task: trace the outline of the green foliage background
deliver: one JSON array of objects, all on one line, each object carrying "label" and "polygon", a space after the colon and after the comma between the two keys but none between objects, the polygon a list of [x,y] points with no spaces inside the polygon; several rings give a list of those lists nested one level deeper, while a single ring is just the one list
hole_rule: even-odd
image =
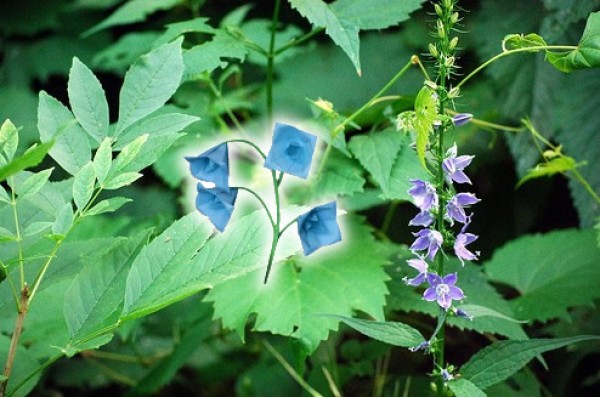
[{"label": "green foliage background", "polygon": [[[10,119],[19,130],[17,156],[23,155],[19,167],[3,170],[0,201],[9,203],[7,175],[26,169],[13,177],[26,232],[24,243],[31,258],[26,271],[34,276],[52,242],[45,234],[60,238],[73,224],[74,210],[86,209],[96,181],[106,187],[92,211],[63,242],[28,314],[14,372],[15,385],[44,363],[53,362],[14,395],[49,395],[57,390],[66,395],[167,395],[171,394],[265,396],[302,395],[302,391],[267,347],[272,345],[320,394],[334,395],[327,376],[347,395],[390,395],[410,382],[412,396],[428,390],[424,357],[368,339],[340,324],[340,316],[402,321],[427,335],[432,332],[434,309],[400,281],[408,273],[405,261],[412,238],[407,223],[415,212],[407,197],[408,179],[424,176],[418,158],[392,124],[399,111],[410,110],[424,78],[414,66],[388,92],[400,97],[371,106],[334,138],[328,131],[376,94],[415,54],[424,54],[429,40],[429,5],[420,1],[283,1],[276,49],[314,28],[320,33],[274,59],[273,103],[275,118],[298,124],[334,146],[320,174],[308,184],[290,180],[288,218],[302,212],[307,201],[336,198],[350,214],[343,216],[344,244],[308,258],[292,256],[300,243],[292,236],[282,243],[270,285],[260,285],[269,247],[267,223],[251,202],[241,202],[226,233],[213,237],[210,224],[193,209],[193,185],[182,156],[201,152],[215,142],[240,135],[268,147],[271,128],[267,120],[266,59],[255,47],[268,48],[272,2],[200,1],[30,0],[0,3],[0,120]],[[484,263],[458,268],[468,301],[485,314],[471,322],[453,318],[447,335],[448,355],[458,366],[497,337],[525,343],[528,337],[568,337],[578,334],[599,334],[600,258],[597,230],[600,206],[576,180],[561,175],[532,180],[516,189],[517,181],[542,159],[529,132],[497,131],[472,123],[453,134],[461,152],[477,156],[469,170],[476,194],[482,199],[472,223]],[[544,61],[544,54],[521,54],[502,59],[466,85],[456,107],[490,123],[515,126],[528,117],[539,132],[582,165],[578,169],[596,192],[600,192],[600,70],[592,69],[563,74]],[[540,0],[521,2],[473,0],[460,2],[466,10],[460,64],[466,73],[501,50],[501,40],[506,34],[538,32],[548,43],[577,44],[589,13],[600,10],[599,0]],[[486,389],[488,396],[539,396],[543,389],[555,395],[584,396],[598,392],[598,345],[590,342],[546,356],[551,376],[537,363]],[[0,357],[4,363],[16,314],[6,276],[9,266],[0,275]],[[240,148],[232,165],[234,181],[264,188],[263,170],[252,155]],[[0,259],[8,264],[16,256],[9,204],[0,207]],[[35,142],[50,140],[58,128],[77,119],[52,146],[38,145],[35,152],[22,155]],[[333,117],[314,105],[319,98],[333,103]],[[103,142],[106,136],[118,138],[112,148]],[[467,381],[453,386],[470,390]]]}]

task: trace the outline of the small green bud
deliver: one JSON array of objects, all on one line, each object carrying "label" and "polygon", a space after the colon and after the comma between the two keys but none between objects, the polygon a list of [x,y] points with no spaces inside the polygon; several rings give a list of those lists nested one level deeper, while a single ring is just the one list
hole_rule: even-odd
[{"label": "small green bud", "polygon": [[425,85],[435,91],[439,88],[438,87],[436,83],[430,80],[426,80],[425,83]]},{"label": "small green bud", "polygon": [[440,17],[444,16],[443,15],[443,11],[439,4],[435,4],[434,7],[436,14]]},{"label": "small green bud", "polygon": [[449,68],[453,67],[453,66],[455,62],[455,58],[452,56],[448,56],[450,57],[446,57],[444,62],[445,66]]},{"label": "small green bud", "polygon": [[429,51],[431,55],[435,58],[438,58],[439,54],[439,53],[435,45],[430,43],[429,46]]},{"label": "small green bud", "polygon": [[455,48],[458,42],[458,37],[454,37],[449,43],[449,49],[452,50]]},{"label": "small green bud", "polygon": [[443,7],[446,9],[451,11],[453,8],[453,0],[443,0],[442,3]]},{"label": "small green bud", "polygon": [[437,34],[439,38],[444,38],[445,36],[445,34],[444,25],[442,21],[438,19],[437,22]]},{"label": "small green bud", "polygon": [[452,14],[451,18],[451,22],[452,24],[456,24],[459,20],[459,14],[456,12]]},{"label": "small green bud", "polygon": [[453,87],[455,88],[451,88],[447,95],[447,96],[449,99],[453,99],[459,96],[460,92],[460,88],[458,87]]}]

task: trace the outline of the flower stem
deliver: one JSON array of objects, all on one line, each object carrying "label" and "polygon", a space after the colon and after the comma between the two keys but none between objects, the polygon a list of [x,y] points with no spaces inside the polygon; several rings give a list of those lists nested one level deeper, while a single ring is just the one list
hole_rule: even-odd
[{"label": "flower stem", "polygon": [[228,140],[223,143],[234,143],[239,142],[247,144],[253,147],[259,154],[263,159],[266,159],[267,156],[265,154],[257,145],[250,141],[243,139],[231,139],[233,140]]},{"label": "flower stem", "polygon": [[267,56],[266,85],[266,107],[268,122],[271,123],[273,116],[273,85],[274,63],[274,59],[276,55],[275,50],[276,33],[277,31],[280,8],[281,0],[275,0],[274,10],[273,12],[269,48]]},{"label": "flower stem", "polygon": [[[276,221],[274,224],[272,221],[272,243],[266,271],[264,280],[264,284],[266,284],[270,273],[274,258],[275,253],[279,239],[281,235],[280,229],[281,217],[281,211],[279,191],[279,187],[281,183],[283,176],[283,172],[280,172],[279,177],[274,169],[271,172],[273,182],[275,199],[276,209]],[[288,227],[287,225],[283,230]]]},{"label": "flower stem", "polygon": [[250,193],[259,201],[261,205],[265,210],[269,218],[270,222],[273,228],[276,225],[271,213],[263,199],[253,190],[242,186],[238,186],[237,189],[246,191]]}]

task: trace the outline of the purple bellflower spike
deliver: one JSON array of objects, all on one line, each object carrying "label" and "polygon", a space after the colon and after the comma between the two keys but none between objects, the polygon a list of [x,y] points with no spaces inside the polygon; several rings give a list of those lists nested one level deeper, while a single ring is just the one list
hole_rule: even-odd
[{"label": "purple bellflower spike", "polygon": [[336,212],[336,202],[335,201],[316,207],[298,217],[297,223],[298,227],[298,233],[300,237],[303,249],[304,255],[308,255],[325,245],[330,245],[335,243],[341,241],[341,233],[337,223]]},{"label": "purple bellflower spike", "polygon": [[428,271],[428,264],[420,257],[407,260],[407,264],[420,272],[416,277],[410,279],[404,278],[405,284],[412,286],[418,286],[425,282],[427,277]]},{"label": "purple bellflower spike", "polygon": [[269,169],[281,171],[305,179],[308,177],[317,139],[314,135],[305,132],[287,124],[276,123],[273,136],[272,145],[265,161],[264,166]]},{"label": "purple bellflower spike", "polygon": [[197,188],[198,194],[196,200],[196,207],[201,213],[208,217],[211,222],[219,231],[223,232],[230,218],[233,211],[238,192],[238,188],[222,187],[205,188],[202,184],[198,183]]},{"label": "purple bellflower spike", "polygon": [[457,183],[466,183],[471,184],[470,180],[466,174],[463,171],[471,162],[474,156],[465,155],[457,156],[457,147],[455,143],[451,148],[447,151],[446,156],[442,163],[442,167],[448,179]]},{"label": "purple bellflower spike", "polygon": [[430,226],[433,222],[434,221],[434,217],[431,212],[424,211],[420,211],[414,218],[409,221],[408,225],[411,226],[421,226],[426,227]]},{"label": "purple bellflower spike", "polygon": [[468,222],[468,218],[464,210],[464,207],[467,207],[480,201],[474,194],[470,193],[458,193],[449,200],[447,204],[446,211],[446,216],[452,224],[454,220],[464,224]]},{"label": "purple bellflower spike", "polygon": [[228,148],[227,143],[222,143],[210,149],[195,157],[184,157],[190,164],[190,169],[193,176],[201,181],[212,182],[218,187],[227,187],[229,174]]},{"label": "purple bellflower spike", "polygon": [[468,113],[461,113],[452,117],[452,121],[455,126],[461,126],[467,124],[473,117],[473,115]]},{"label": "purple bellflower spike", "polygon": [[464,266],[464,260],[472,261],[477,259],[480,253],[477,251],[474,253],[470,251],[466,248],[467,245],[475,241],[478,237],[477,235],[470,233],[465,233],[464,230],[468,224],[468,222],[461,232],[456,237],[454,244],[454,250],[455,254],[460,260],[462,265]]},{"label": "purple bellflower spike", "polygon": [[457,279],[457,273],[452,273],[447,275],[442,278],[438,275],[433,273],[428,273],[427,280],[430,286],[430,287],[426,289],[423,295],[423,298],[428,301],[437,301],[438,305],[447,311],[451,306],[453,300],[460,300],[464,298],[464,293],[460,288],[455,286]]},{"label": "purple bellflower spike", "polygon": [[426,256],[431,260],[434,259],[436,254],[440,248],[443,242],[442,234],[438,231],[429,229],[422,229],[418,232],[412,234],[417,238],[411,246],[409,250],[413,251],[427,250]]},{"label": "purple bellflower spike", "polygon": [[414,185],[407,192],[413,197],[413,201],[416,206],[422,211],[428,211],[433,208],[437,207],[438,203],[438,197],[435,188],[431,183],[427,182],[418,179],[414,179],[409,181]]}]

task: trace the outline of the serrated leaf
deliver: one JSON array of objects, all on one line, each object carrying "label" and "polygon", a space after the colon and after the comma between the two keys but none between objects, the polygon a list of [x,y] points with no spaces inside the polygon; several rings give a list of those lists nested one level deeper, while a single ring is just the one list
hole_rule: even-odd
[{"label": "serrated leaf", "polygon": [[45,142],[53,140],[56,141],[49,151],[53,159],[64,169],[72,175],[74,175],[85,165],[91,161],[91,147],[86,133],[77,122],[72,113],[56,99],[41,91],[39,95],[38,116],[38,127],[40,134],[41,141]]},{"label": "serrated leaf", "polygon": [[109,123],[109,114],[108,105],[103,88],[98,80],[91,70],[76,57],[73,60],[69,74],[68,87],[68,95],[72,111],[79,122],[86,132],[98,142],[108,135]]},{"label": "serrated leaf", "polygon": [[6,119],[0,128],[0,148],[6,156],[9,163],[12,160],[16,151],[18,147],[18,130],[11,121],[10,119]]},{"label": "serrated leaf", "polygon": [[105,71],[110,71],[118,73],[120,75],[124,74],[132,64],[136,62],[141,56],[152,50],[154,42],[161,34],[151,31],[142,31],[129,33],[122,36],[111,45],[94,55],[92,64],[98,69]]},{"label": "serrated leaf", "polygon": [[212,34],[216,31],[214,28],[207,24],[209,18],[199,17],[190,20],[168,24],[166,30],[153,44],[154,48],[169,42],[186,33],[201,33]]},{"label": "serrated leaf", "polygon": [[461,367],[460,372],[464,378],[471,382],[480,389],[484,389],[505,379],[516,372],[537,356],[542,353],[560,348],[578,342],[594,340],[600,340],[600,336],[575,336],[575,337],[552,339],[515,340],[499,341],[481,350],[477,353],[466,363]]},{"label": "serrated leaf", "polygon": [[400,322],[382,322],[339,316],[333,316],[352,328],[357,331],[371,338],[394,346],[411,347],[417,346],[426,340],[419,331],[410,326]]},{"label": "serrated leaf", "polygon": [[147,16],[161,10],[168,10],[181,3],[181,0],[130,0],[117,9],[108,17],[95,26],[89,29],[82,34],[85,37],[93,34],[110,27],[129,24],[146,20]]},{"label": "serrated leaf", "polygon": [[95,173],[98,180],[101,185],[104,182],[110,170],[112,162],[112,154],[111,139],[107,137],[102,142],[96,152],[93,161]]},{"label": "serrated leaf", "polygon": [[18,157],[4,166],[0,167],[0,182],[21,171],[39,165],[53,146],[54,144],[54,139],[38,145],[36,144],[30,147],[22,156]]},{"label": "serrated leaf", "polygon": [[289,0],[291,6],[312,23],[316,27],[325,28],[326,32],[336,44],[342,48],[354,65],[359,75],[361,74],[359,51],[359,39],[358,35],[360,30],[381,29],[397,24],[402,21],[408,19],[409,13],[421,7],[422,0],[411,0],[399,2],[392,0],[377,0],[369,1],[347,0],[338,0],[330,5],[320,0]]},{"label": "serrated leaf", "polygon": [[235,38],[224,32],[219,30],[211,41],[193,47],[183,54],[183,61],[185,65],[184,81],[193,80],[200,78],[206,73],[209,73],[220,67],[225,68],[229,63],[228,58],[237,59],[242,62],[246,57],[248,53],[248,49],[241,40]]},{"label": "serrated leaf", "polygon": [[465,304],[458,307],[458,308],[466,312],[466,313],[474,318],[483,317],[494,317],[502,319],[508,321],[516,323],[526,323],[529,321],[517,320],[501,313],[497,311],[484,306],[471,304]]},{"label": "serrated leaf", "polygon": [[566,52],[546,51],[546,59],[557,69],[565,73],[569,73],[573,70],[600,67],[600,12],[596,12],[590,14],[587,20],[586,27],[578,44],[576,49]]},{"label": "serrated leaf", "polygon": [[215,303],[215,317],[220,317],[225,327],[236,330],[243,339],[246,320],[253,313],[257,314],[253,329],[298,338],[308,352],[314,351],[322,340],[326,339],[330,330],[336,329],[339,321],[331,317],[318,316],[323,313],[350,316],[353,310],[360,310],[370,315],[378,321],[383,321],[383,307],[387,290],[385,283],[387,277],[382,267],[386,262],[379,245],[371,235],[371,230],[355,219],[348,220],[342,243],[305,258],[296,256],[274,265],[268,283],[263,285],[264,265],[257,270],[217,285],[208,294],[206,299]]},{"label": "serrated leaf", "polygon": [[454,379],[448,382],[448,388],[453,392],[456,397],[485,397],[487,393],[485,393],[471,382],[469,380],[462,378],[457,378],[459,379]]},{"label": "serrated leaf", "polygon": [[134,64],[130,68],[126,74],[119,98],[119,117],[114,135],[118,137],[126,128],[159,108],[171,97],[178,87],[183,73],[183,62],[181,52],[181,38],[171,43],[163,45],[143,56]]},{"label": "serrated leaf", "polygon": [[63,207],[58,213],[55,221],[52,226],[52,232],[55,234],[66,235],[69,230],[73,224],[74,220],[73,208],[71,202],[67,202]]},{"label": "serrated leaf", "polygon": [[50,168],[33,174],[29,176],[26,180],[16,186],[15,189],[16,193],[20,198],[32,195],[38,192],[47,183],[50,176],[54,168]]},{"label": "serrated leaf", "polygon": [[147,233],[140,233],[130,239],[124,240],[108,252],[90,258],[86,267],[77,275],[66,292],[64,301],[63,310],[71,341],[75,343],[105,327],[116,322],[121,309],[124,297],[126,279],[129,269],[145,243]]},{"label": "serrated leaf", "polygon": [[[502,47],[504,51],[508,51],[518,49],[534,47],[545,46],[547,45],[543,38],[540,35],[533,33],[525,35],[523,34],[512,34],[505,36],[502,42]],[[540,51],[539,49],[531,51]]]},{"label": "serrated leaf", "polygon": [[135,140],[145,135],[151,136],[163,132],[178,132],[200,119],[199,117],[181,113],[168,113],[149,117],[134,124],[123,132],[116,143],[114,148],[124,150],[126,146],[130,145]]},{"label": "serrated leaf", "polygon": [[315,182],[314,193],[315,198],[332,197],[337,197],[341,195],[352,195],[358,192],[362,192],[365,180],[362,176],[363,170],[355,161],[344,156],[340,153],[336,151],[332,151],[322,171]]},{"label": "serrated leaf", "polygon": [[412,199],[408,192],[411,185],[410,180],[415,179],[426,180],[429,176],[422,166],[416,153],[409,145],[409,138],[408,135],[402,138],[402,146],[391,171],[390,180],[390,190],[386,198],[393,200],[411,201]]},{"label": "serrated leaf", "polygon": [[134,318],[146,315],[187,297],[203,289],[209,288],[231,278],[239,277],[261,267],[263,278],[266,260],[271,244],[270,234],[271,230],[263,211],[258,211],[250,215],[230,223],[224,233],[218,234],[206,242],[213,229],[207,222],[200,222],[200,217],[194,213],[187,215],[176,222],[147,246],[138,256],[128,276],[125,302],[122,319]]},{"label": "serrated leaf", "polygon": [[73,199],[79,211],[83,211],[86,206],[89,202],[93,194],[94,190],[96,177],[94,168],[94,164],[90,162],[83,167],[75,176],[73,187]]},{"label": "serrated leaf", "polygon": [[115,177],[110,179],[103,185],[103,189],[108,190],[115,190],[120,188],[131,184],[141,177],[142,177],[142,174],[135,172],[125,172],[115,176]]},{"label": "serrated leaf", "polygon": [[96,204],[85,213],[90,216],[113,212],[119,209],[124,205],[134,200],[125,197],[111,197],[113,198],[106,199],[101,201]]},{"label": "serrated leaf", "polygon": [[368,135],[359,135],[354,137],[350,140],[349,147],[354,156],[358,159],[362,166],[369,172],[380,187],[386,197],[390,195],[391,187],[391,172],[401,147],[402,138],[400,133],[394,130],[387,130],[385,131],[372,133]]},{"label": "serrated leaf", "polygon": [[569,318],[567,310],[573,306],[590,304],[600,296],[600,291],[596,288],[590,288],[590,284],[600,282],[600,268],[599,264],[600,250],[597,246],[593,231],[563,230],[541,235],[524,236],[495,251],[492,259],[484,264],[485,271],[491,280],[513,286],[521,295],[511,302],[518,317],[541,321],[559,317],[565,319]]},{"label": "serrated leaf", "polygon": [[562,155],[563,156],[551,159],[546,162],[537,165],[526,173],[518,182],[516,186],[518,188],[526,182],[533,179],[555,175],[561,173],[575,169],[577,165],[576,161],[570,157]]}]

